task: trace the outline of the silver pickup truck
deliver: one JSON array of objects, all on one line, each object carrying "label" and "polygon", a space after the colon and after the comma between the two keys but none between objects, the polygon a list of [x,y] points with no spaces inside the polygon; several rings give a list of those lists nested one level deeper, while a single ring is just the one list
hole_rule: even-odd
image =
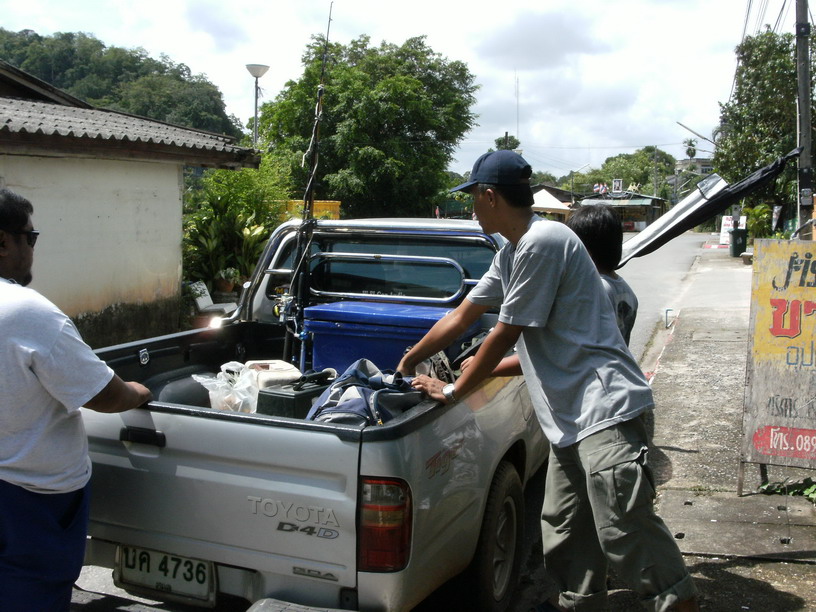
[{"label": "silver pickup truck", "polygon": [[[257,413],[243,413],[212,409],[205,389],[191,376],[217,372],[224,362],[287,359],[301,370],[342,369],[356,358],[370,358],[381,370],[394,369],[401,353],[437,319],[459,303],[488,266],[502,239],[483,234],[476,223],[465,221],[390,219],[317,222],[307,249],[296,249],[298,223],[284,224],[274,232],[234,314],[215,326],[102,349],[97,352],[122,378],[144,382],[156,397],[147,408],[113,415],[83,410],[93,463],[93,498],[86,563],[112,569],[115,583],[135,595],[213,608],[224,598],[240,598],[255,610],[411,610],[442,584],[464,573],[462,599],[471,610],[505,609],[518,579],[523,523],[523,485],[546,459],[548,448],[534,414],[524,381],[519,377],[491,378],[469,395],[447,406],[427,399],[385,423],[364,427],[307,420],[296,385],[277,385],[260,391]],[[305,252],[311,274],[305,320],[294,325],[286,316],[297,252]],[[474,334],[487,331],[496,321],[489,313]],[[452,360],[462,346],[448,349]]]}]

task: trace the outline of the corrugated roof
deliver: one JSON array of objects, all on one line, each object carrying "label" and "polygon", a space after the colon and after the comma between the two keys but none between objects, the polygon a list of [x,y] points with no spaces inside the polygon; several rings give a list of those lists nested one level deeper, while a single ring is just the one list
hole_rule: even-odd
[{"label": "corrugated roof", "polygon": [[225,135],[183,127],[120,112],[94,107],[5,62],[0,59],[0,152],[11,150],[21,154],[72,155],[108,157],[127,159],[146,159],[220,168],[259,167],[261,155],[253,149],[236,146],[233,138]]},{"label": "corrugated roof", "polygon": [[227,136],[185,128],[108,110],[81,108],[14,98],[0,98],[0,132],[56,135],[68,137],[151,143],[178,147],[206,149],[216,151],[235,151],[241,148],[231,144],[232,139]]}]

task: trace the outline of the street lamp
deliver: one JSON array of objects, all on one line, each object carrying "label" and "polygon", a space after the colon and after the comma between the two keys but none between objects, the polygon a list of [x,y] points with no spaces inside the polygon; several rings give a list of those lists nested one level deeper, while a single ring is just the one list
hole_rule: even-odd
[{"label": "street lamp", "polygon": [[255,79],[254,102],[254,114],[253,137],[253,147],[257,146],[258,132],[258,108],[259,88],[258,81],[268,70],[270,66],[258,64],[247,64],[246,67],[249,72]]}]

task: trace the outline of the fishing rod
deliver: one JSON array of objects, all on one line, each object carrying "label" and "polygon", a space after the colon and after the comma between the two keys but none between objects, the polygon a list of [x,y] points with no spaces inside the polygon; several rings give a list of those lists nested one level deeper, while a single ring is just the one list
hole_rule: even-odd
[{"label": "fishing rod", "polygon": [[302,222],[297,234],[295,265],[290,283],[294,290],[294,296],[290,304],[289,319],[294,322],[294,330],[285,337],[284,354],[286,361],[292,357],[292,336],[296,336],[300,342],[300,368],[302,372],[305,368],[306,356],[306,335],[303,329],[304,310],[308,301],[310,286],[310,272],[308,263],[314,227],[317,223],[313,216],[314,198],[319,156],[319,138],[322,113],[325,77],[329,46],[329,37],[333,2],[331,2],[322,58],[322,64],[315,108],[315,115],[310,142],[302,160],[302,165],[305,166],[308,160],[310,170],[303,201]]}]

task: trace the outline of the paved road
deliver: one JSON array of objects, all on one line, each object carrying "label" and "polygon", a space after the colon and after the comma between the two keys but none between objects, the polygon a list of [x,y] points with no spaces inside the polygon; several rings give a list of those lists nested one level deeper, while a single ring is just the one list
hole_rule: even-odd
[{"label": "paved road", "polygon": [[[689,232],[679,236],[654,252],[644,256],[631,259],[618,272],[634,290],[639,302],[638,314],[630,341],[630,349],[637,360],[641,359],[657,325],[665,326],[668,308],[672,310],[668,313],[669,321],[678,312],[680,299],[685,286],[682,282],[690,269],[702,245],[710,236],[706,234]],[[626,234],[624,240],[635,234]]]}]

